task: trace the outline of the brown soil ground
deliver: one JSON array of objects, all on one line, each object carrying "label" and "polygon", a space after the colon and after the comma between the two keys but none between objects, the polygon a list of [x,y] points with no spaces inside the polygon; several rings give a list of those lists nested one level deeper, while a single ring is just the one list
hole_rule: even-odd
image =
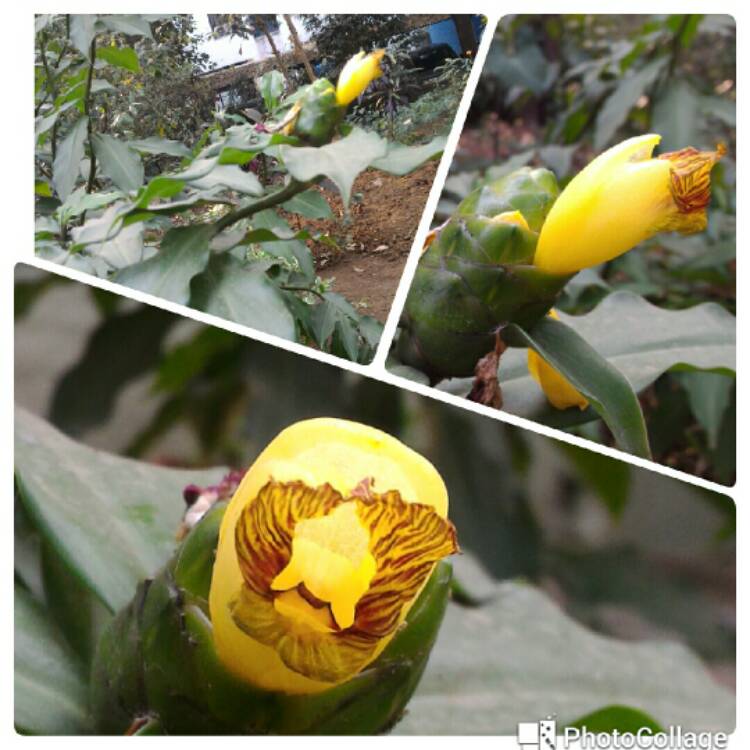
[{"label": "brown soil ground", "polygon": [[339,248],[323,243],[310,243],[320,277],[332,281],[332,290],[341,294],[361,312],[375,317],[385,323],[439,163],[433,160],[406,176],[398,177],[375,170],[369,170],[359,175],[354,184],[349,223],[345,220],[343,207],[337,190],[318,187],[327,199],[335,218],[318,221],[289,217],[293,228],[329,234],[336,242]]}]

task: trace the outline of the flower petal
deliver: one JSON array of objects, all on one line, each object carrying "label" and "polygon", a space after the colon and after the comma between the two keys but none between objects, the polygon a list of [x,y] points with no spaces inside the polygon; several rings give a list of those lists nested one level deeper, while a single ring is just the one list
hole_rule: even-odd
[{"label": "flower petal", "polygon": [[373,658],[378,647],[379,638],[365,634],[349,631],[324,633],[310,628],[300,627],[297,621],[278,612],[271,601],[253,591],[247,586],[243,586],[238,595],[229,605],[233,620],[242,631],[252,638],[275,649],[286,666],[295,672],[316,681],[336,683],[355,675]]},{"label": "flower petal", "polygon": [[294,527],[299,520],[321,517],[345,500],[329,483],[314,488],[298,481],[282,483],[272,480],[263,486],[256,497],[245,506],[235,528],[235,542],[239,566],[246,585],[261,596],[269,597],[271,584],[275,577],[285,568],[291,556]]},{"label": "flower petal", "polygon": [[370,532],[370,551],[379,566],[367,592],[358,602],[353,629],[380,638],[392,634],[402,619],[404,607],[414,600],[429,576],[434,566],[440,559],[457,551],[456,532],[452,523],[438,515],[431,506],[405,502],[397,491],[391,491],[357,498],[360,519]]}]

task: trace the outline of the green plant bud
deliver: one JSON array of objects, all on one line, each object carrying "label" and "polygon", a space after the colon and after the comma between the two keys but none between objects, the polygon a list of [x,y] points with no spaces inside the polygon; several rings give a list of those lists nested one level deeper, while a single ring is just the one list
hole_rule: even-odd
[{"label": "green plant bud", "polygon": [[435,381],[445,377],[460,377],[472,375],[477,361],[494,348],[496,333],[511,322],[528,328],[545,315],[570,277],[547,273],[535,267],[533,261],[539,230],[559,191],[554,175],[548,170],[524,168],[475,190],[460,204],[454,216],[439,232],[421,258],[405,306],[396,353],[401,361],[423,371]]},{"label": "green plant bud", "polygon": [[178,548],[172,560],[152,580],[141,583],[133,600],[117,615],[100,641],[92,669],[91,690],[92,713],[99,731],[115,735],[137,730],[142,724],[169,734],[366,734],[384,731],[398,721],[422,674],[443,617],[450,588],[451,568],[447,562],[439,563],[407,617],[406,623],[375,662],[349,681],[318,694],[296,695],[261,690],[239,680],[224,668],[215,651],[208,605],[208,597],[219,530],[227,504],[219,503],[194,528]]},{"label": "green plant bud", "polygon": [[299,137],[312,145],[318,146],[330,142],[346,111],[337,101],[335,88],[331,82],[322,78],[311,83],[299,104],[299,109],[295,119],[291,124],[289,133]]},{"label": "green plant bud", "polygon": [[552,205],[558,197],[560,192],[555,175],[549,169],[524,167],[510,173],[499,179],[484,184],[472,191],[459,205],[457,211],[459,215],[477,215],[491,217],[510,211],[520,211],[531,231],[538,233]]}]

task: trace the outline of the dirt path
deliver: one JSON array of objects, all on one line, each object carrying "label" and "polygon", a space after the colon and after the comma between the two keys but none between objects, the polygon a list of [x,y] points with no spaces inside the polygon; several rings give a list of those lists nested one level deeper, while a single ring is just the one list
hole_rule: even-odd
[{"label": "dirt path", "polygon": [[350,209],[351,223],[346,224],[340,198],[335,190],[320,188],[326,197],[336,218],[332,220],[318,221],[304,220],[304,226],[309,230],[330,234],[338,243],[339,249],[320,243],[310,243],[318,273],[323,279],[332,280],[332,289],[345,297],[362,312],[373,316],[384,322],[388,314],[439,163],[433,160],[407,176],[397,177],[374,170],[369,170],[358,177],[354,184],[352,205]]}]

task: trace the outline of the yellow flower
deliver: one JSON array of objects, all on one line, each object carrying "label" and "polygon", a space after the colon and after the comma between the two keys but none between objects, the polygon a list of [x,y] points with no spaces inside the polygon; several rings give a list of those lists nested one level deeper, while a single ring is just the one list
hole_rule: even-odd
[{"label": "yellow flower", "polygon": [[382,75],[380,63],[385,51],[380,49],[366,55],[361,51],[348,60],[340,73],[336,88],[336,95],[337,103],[341,106],[346,106],[358,97],[366,89],[370,82]]},{"label": "yellow flower", "polygon": [[702,231],[706,226],[706,208],[710,200],[710,171],[726,150],[721,144],[715,152],[701,152],[691,147],[652,158],[652,153],[662,136],[650,134],[629,139],[609,149],[596,158],[571,180],[552,207],[542,227],[534,260],[536,266],[551,273],[570,274],[616,257],[658,232],[677,231],[687,234]]},{"label": "yellow flower", "polygon": [[217,652],[224,665],[241,679],[263,689],[295,693],[316,693],[352,678],[381,653],[405,618],[438,561],[457,550],[454,526],[446,519],[448,495],[441,477],[429,462],[391,436],[368,426],[337,419],[314,419],[293,424],[277,436],[249,469],[228,507],[222,523],[210,594],[210,609]]},{"label": "yellow flower", "polygon": [[[550,403],[557,409],[565,409],[575,406],[582,410],[588,408],[588,400],[570,384],[568,380],[548,363],[533,350],[529,348],[528,355],[528,368],[531,375],[541,387]],[[554,319],[558,319],[557,313],[553,309],[547,314]]]}]

